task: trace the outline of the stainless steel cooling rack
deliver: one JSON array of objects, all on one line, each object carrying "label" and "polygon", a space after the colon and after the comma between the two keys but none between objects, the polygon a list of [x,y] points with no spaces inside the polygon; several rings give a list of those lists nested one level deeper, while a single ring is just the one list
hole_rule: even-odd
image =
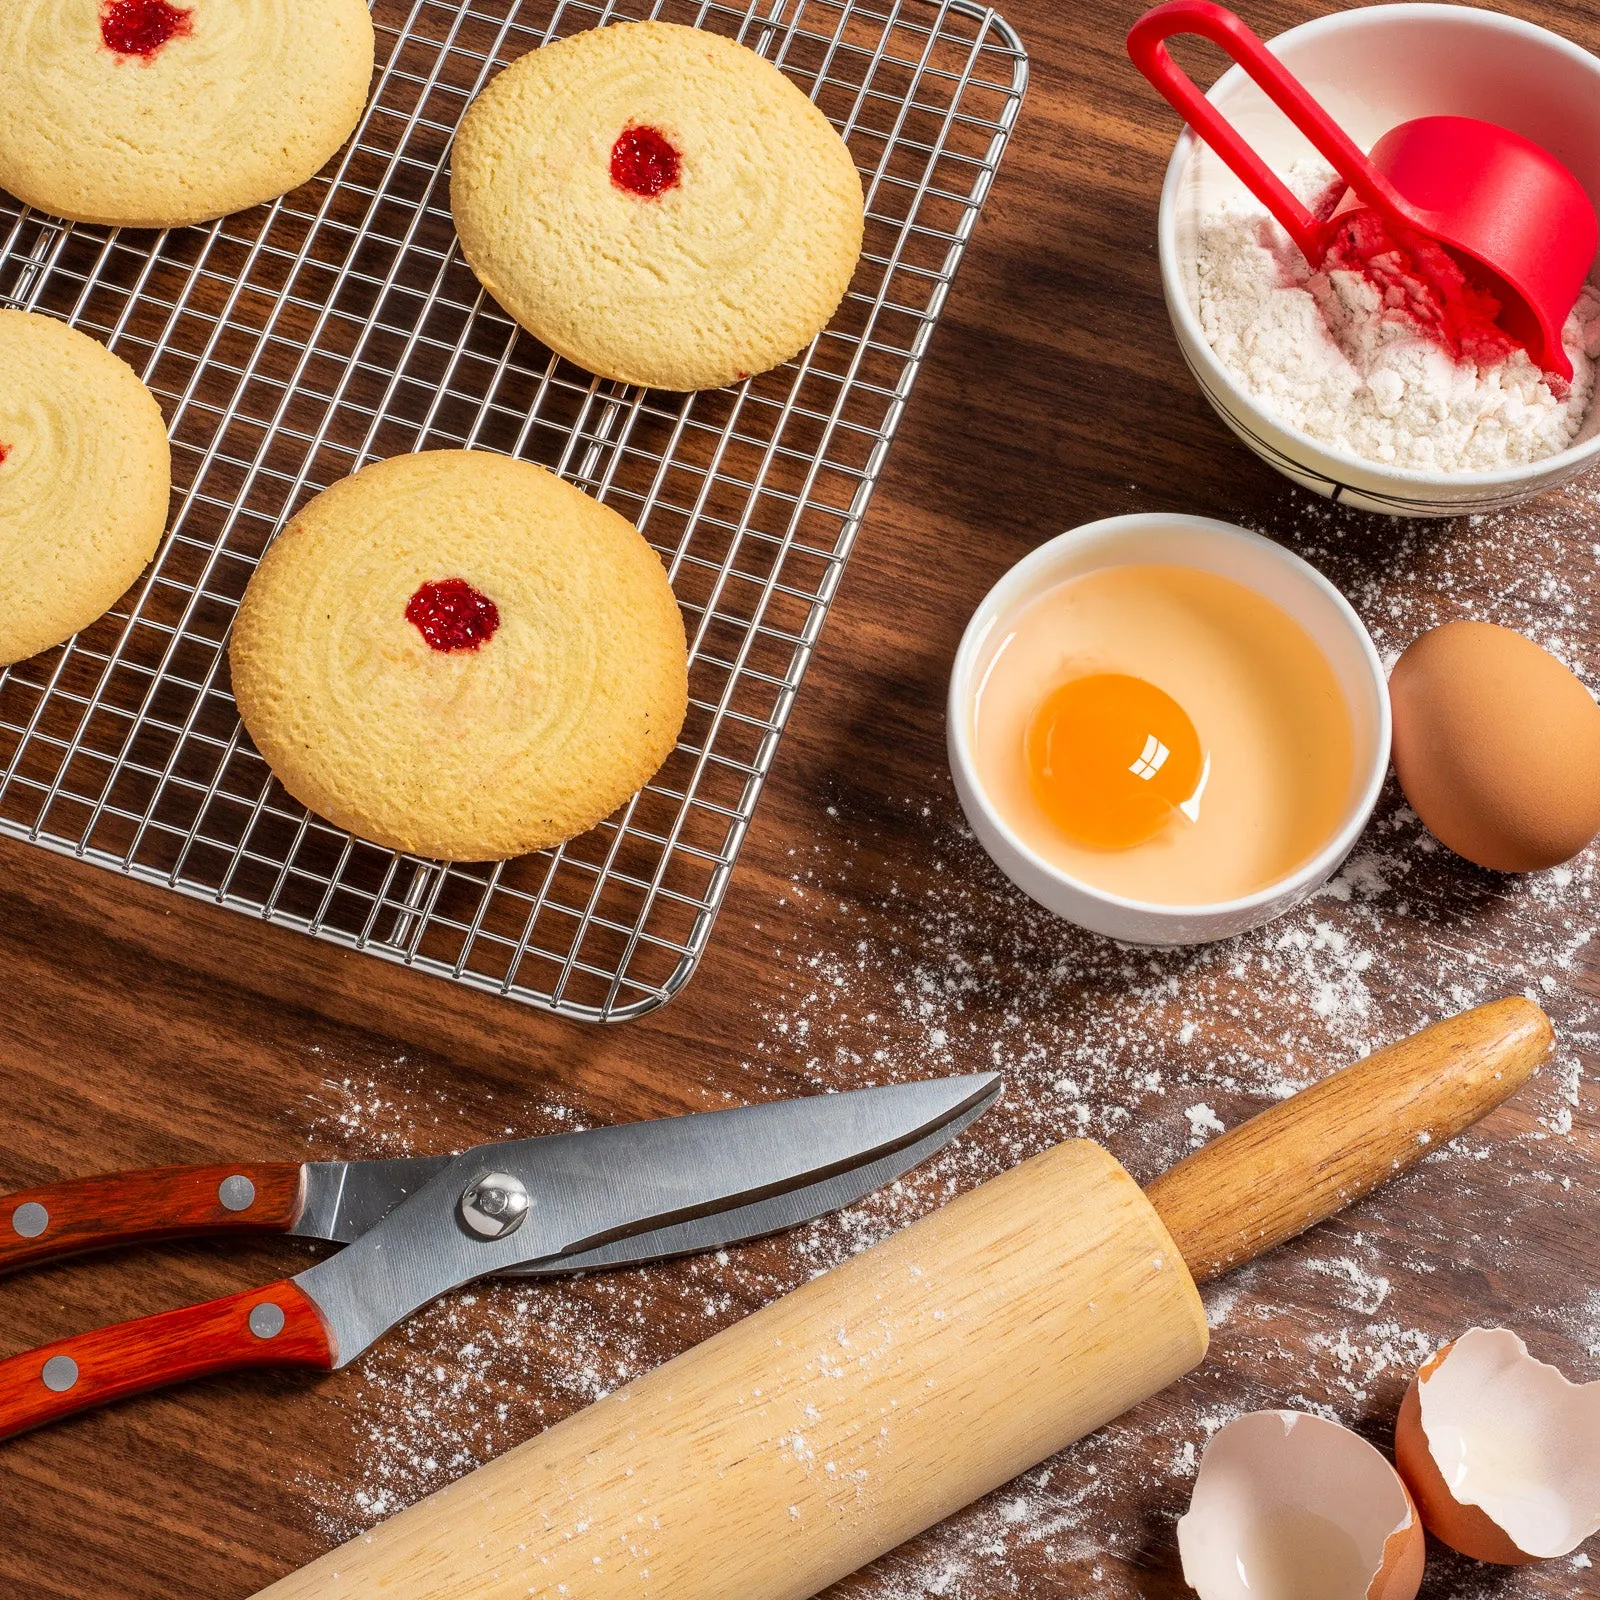
[{"label": "stainless steel cooling rack", "polygon": [[[163,402],[174,444],[176,516],[155,564],[124,602],[66,646],[0,672],[0,833],[523,1002],[594,1021],[634,1017],[670,998],[696,968],[802,676],[960,258],[996,171],[1026,85],[1027,55],[1003,18],[967,0],[752,0],[752,4],[377,0],[377,87],[356,136],[320,177],[277,203],[203,227],[154,234],[65,225],[0,196],[0,303],[59,315],[102,339],[138,369]],[[417,449],[466,445],[539,460],[639,524],[668,564],[691,637],[690,713],[679,746],[655,780],[615,818],[561,848],[495,866],[447,866],[374,848],[310,816],[278,786],[240,728],[228,684],[225,639],[245,582],[272,535],[311,495],[370,460]],[[812,348],[783,368],[723,391],[678,397],[597,381],[536,345],[484,295],[457,252],[447,198],[450,136],[470,98],[500,66],[555,36],[634,15],[659,15],[735,35],[779,64],[844,132],[868,186],[866,251],[844,307]]]}]

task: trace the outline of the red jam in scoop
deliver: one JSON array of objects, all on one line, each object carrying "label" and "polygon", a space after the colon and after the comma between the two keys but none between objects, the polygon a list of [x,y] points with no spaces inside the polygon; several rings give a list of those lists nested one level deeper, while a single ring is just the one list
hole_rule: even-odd
[{"label": "red jam in scoop", "polygon": [[653,127],[632,126],[625,129],[613,145],[610,161],[611,181],[620,188],[643,197],[655,197],[679,183],[681,159],[679,153],[663,133]]},{"label": "red jam in scoop", "polygon": [[493,601],[462,579],[453,578],[423,584],[413,595],[406,608],[406,619],[418,628],[431,649],[445,653],[477,649],[494,636],[500,622],[498,609]]},{"label": "red jam in scoop", "polygon": [[192,25],[189,11],[170,4],[165,0],[103,0],[100,16],[101,35],[106,46],[121,55],[150,58],[172,38],[188,34]]}]

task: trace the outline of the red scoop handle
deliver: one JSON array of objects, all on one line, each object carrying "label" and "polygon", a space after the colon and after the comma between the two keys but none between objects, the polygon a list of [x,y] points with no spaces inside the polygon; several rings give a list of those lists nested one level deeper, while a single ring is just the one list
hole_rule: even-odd
[{"label": "red scoop handle", "polygon": [[307,1367],[329,1372],[336,1364],[331,1340],[313,1303],[292,1280],[283,1280],[265,1288],[116,1325],[60,1341],[0,1363],[0,1440],[112,1401],[213,1374],[255,1367]]},{"label": "red scoop handle", "polygon": [[288,1232],[298,1218],[303,1202],[303,1178],[300,1164],[258,1163],[223,1166],[183,1166],[114,1173],[49,1185],[0,1198],[0,1274],[45,1261],[99,1249],[202,1234]]},{"label": "red scoop handle", "polygon": [[1427,226],[1360,149],[1238,16],[1210,0],[1170,0],[1143,15],[1130,30],[1126,44],[1131,60],[1282,225],[1311,264],[1319,266],[1327,247],[1329,228],[1312,215],[1172,59],[1165,42],[1174,35],[1192,33],[1218,44],[1288,117],[1363,200],[1390,221],[1426,231]]}]

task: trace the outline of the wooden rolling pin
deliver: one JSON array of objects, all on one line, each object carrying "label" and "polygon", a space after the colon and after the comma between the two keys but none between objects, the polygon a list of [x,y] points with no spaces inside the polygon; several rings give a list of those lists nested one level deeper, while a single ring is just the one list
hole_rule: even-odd
[{"label": "wooden rolling pin", "polygon": [[1207,1350],[1207,1327],[1196,1286],[1331,1215],[1484,1116],[1525,1081],[1553,1039],[1548,1019],[1529,1001],[1508,998],[1435,1025],[1352,1066],[1221,1136],[1142,1191],[1109,1154],[1089,1141],[1070,1141],[1027,1161],[260,1593],[267,1600],[804,1600],[1102,1424],[1194,1367]]}]

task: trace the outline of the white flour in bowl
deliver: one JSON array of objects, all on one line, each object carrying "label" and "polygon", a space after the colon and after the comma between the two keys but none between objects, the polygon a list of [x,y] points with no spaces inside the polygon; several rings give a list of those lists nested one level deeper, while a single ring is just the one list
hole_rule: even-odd
[{"label": "white flour in bowl", "polygon": [[[1243,389],[1288,425],[1320,441],[1377,463],[1437,473],[1491,472],[1553,456],[1577,441],[1594,389],[1594,358],[1600,354],[1600,294],[1587,285],[1565,326],[1563,342],[1575,368],[1570,390],[1563,396],[1520,347],[1489,363],[1456,358],[1408,312],[1403,292],[1382,290],[1368,275],[1353,270],[1313,271],[1283,230],[1249,197],[1241,195],[1208,214],[1200,229],[1197,256],[1199,320],[1215,353]],[[1313,210],[1330,209],[1341,187],[1330,167],[1312,160],[1292,167],[1286,181]]]}]

